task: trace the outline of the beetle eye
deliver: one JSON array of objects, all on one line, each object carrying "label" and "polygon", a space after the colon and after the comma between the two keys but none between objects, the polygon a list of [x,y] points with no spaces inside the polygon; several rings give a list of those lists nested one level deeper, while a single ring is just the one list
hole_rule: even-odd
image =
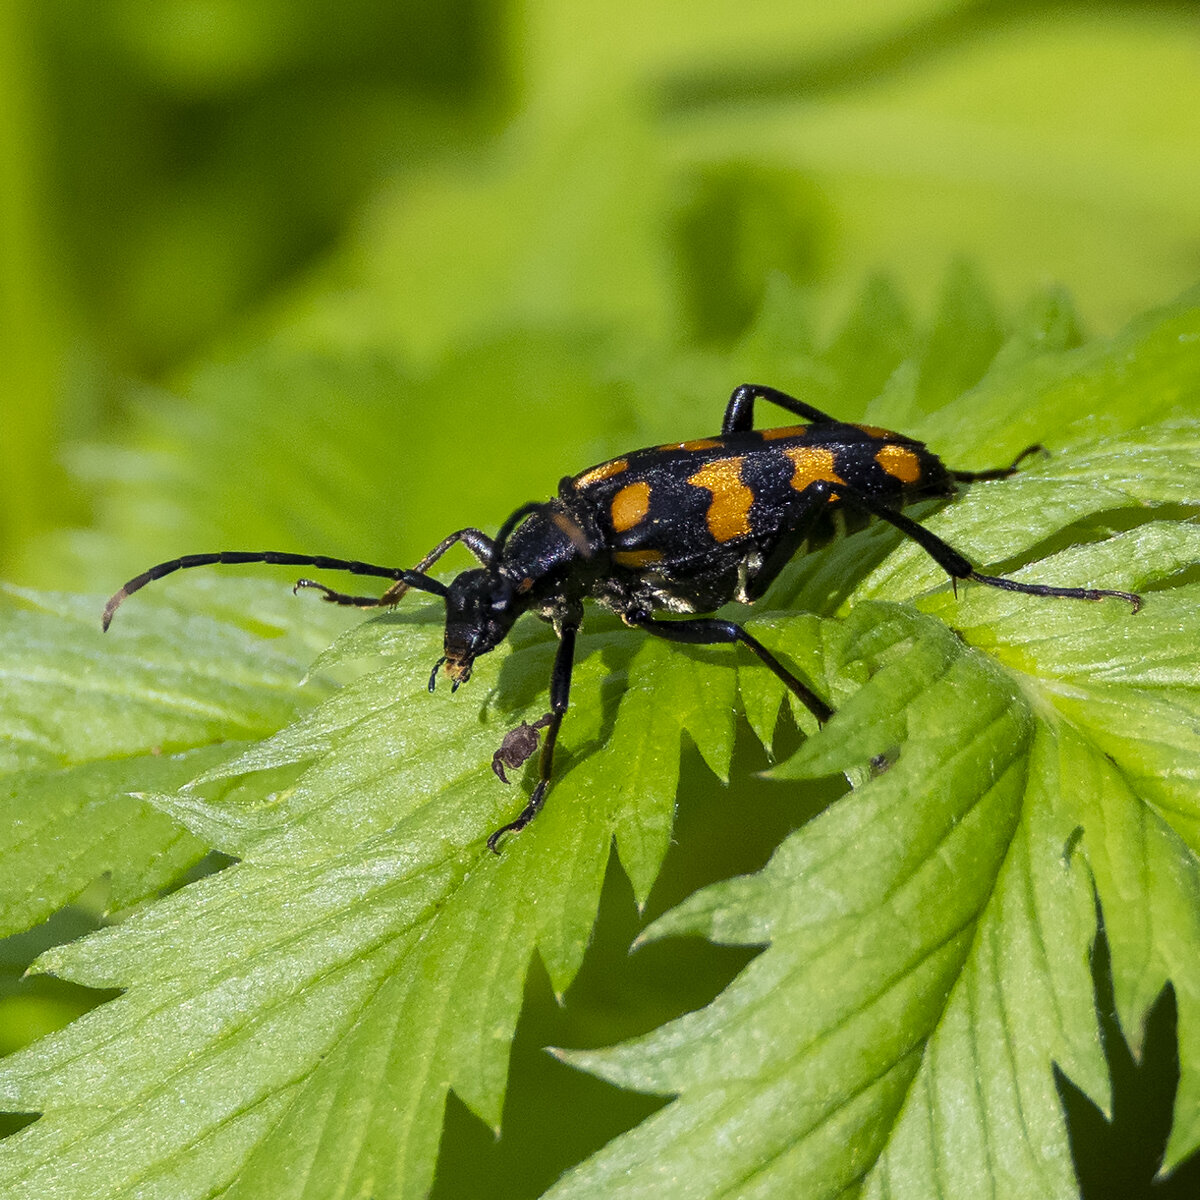
[{"label": "beetle eye", "polygon": [[506,612],[511,605],[513,594],[511,586],[504,580],[504,586],[498,587],[491,595],[490,604],[492,611],[497,614]]}]

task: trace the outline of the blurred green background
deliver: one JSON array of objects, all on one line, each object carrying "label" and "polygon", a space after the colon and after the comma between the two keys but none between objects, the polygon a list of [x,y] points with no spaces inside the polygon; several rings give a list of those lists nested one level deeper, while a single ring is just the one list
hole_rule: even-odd
[{"label": "blurred green background", "polygon": [[[407,565],[449,530],[471,522],[493,528],[516,504],[551,493],[559,477],[633,445],[713,433],[731,387],[755,377],[837,404],[819,364],[784,344],[830,338],[865,287],[881,313],[908,305],[926,321],[971,262],[1002,316],[1054,281],[1072,290],[1085,328],[1104,334],[1200,278],[1200,22],[1194,4],[865,1],[850,6],[718,0],[611,0],[607,4],[489,0],[256,0],[0,0],[0,577],[104,594],[148,563],[186,551],[270,546]],[[515,1054],[511,1111],[500,1145],[452,1100],[441,1194],[484,1194],[482,1179],[508,1173],[515,1194],[533,1194],[578,1154],[655,1105],[553,1067],[538,1046],[615,1039],[711,997],[745,955],[651,948],[617,972],[635,927],[625,881],[613,879],[619,913],[597,936],[614,954],[574,988],[569,1026],[536,970]],[[697,761],[686,761],[683,820],[717,822],[711,860],[669,861],[657,912],[708,880],[755,867],[779,834],[804,817],[767,785],[751,782],[759,848],[739,844],[740,817]],[[78,932],[104,907],[102,897],[4,949],[0,1052],[65,1020],[87,1002],[77,990],[15,981],[40,946]],[[755,328],[767,292],[788,294],[795,330]],[[555,1144],[529,1177],[522,1152]],[[762,768],[747,741],[735,773]],[[879,379],[836,411],[851,418]],[[585,1133],[570,1123],[579,1106],[593,1105]]]},{"label": "blurred green background", "polygon": [[[737,374],[721,356],[749,325],[773,272],[803,289],[817,334],[829,330],[871,273],[887,272],[918,311],[928,312],[950,262],[962,255],[977,264],[1004,307],[1053,279],[1072,289],[1089,329],[1104,333],[1200,276],[1200,23],[1191,4],[871,1],[850,6],[687,0],[592,5],[494,0],[349,0],[336,6],[306,2],[3,0],[0,20],[0,572],[29,582],[109,589],[115,575],[192,537],[204,546],[276,537],[309,549],[405,562],[457,521],[487,521],[641,432],[694,415],[682,433],[709,431]],[[630,380],[651,381],[665,396],[660,414],[633,400]]]}]

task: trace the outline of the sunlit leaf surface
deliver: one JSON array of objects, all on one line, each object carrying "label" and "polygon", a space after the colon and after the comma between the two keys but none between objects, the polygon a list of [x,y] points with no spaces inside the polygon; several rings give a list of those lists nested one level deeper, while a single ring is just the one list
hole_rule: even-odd
[{"label": "sunlit leaf surface", "polygon": [[[1168,978],[1177,990],[1182,1073],[1168,1163],[1181,1161],[1200,1138],[1200,885],[1197,870],[1197,531],[1196,431],[1163,397],[1164,379],[1191,387],[1197,309],[1182,304],[1107,342],[1075,348],[1061,302],[1043,303],[988,362],[992,316],[965,276],[928,343],[964,347],[958,364],[895,363],[904,336],[867,338],[872,311],[892,311],[888,289],[876,285],[827,352],[804,351],[814,376],[854,378],[852,347],[862,348],[861,379],[890,380],[876,405],[974,467],[1004,461],[1036,435],[1054,450],[1011,480],[981,485],[924,519],[981,563],[1028,579],[1144,590],[1146,604],[1050,600],[949,583],[888,529],[872,529],[797,562],[750,617],[753,630],[836,701],[837,717],[780,760],[771,773],[781,789],[844,776],[855,786],[782,843],[762,872],[707,887],[653,924],[646,938],[688,934],[764,949],[712,1003],[621,1046],[562,1055],[609,1081],[673,1099],[564,1177],[554,1196],[978,1196],[1071,1197],[1075,1185],[1053,1063],[1102,1105],[1109,1094],[1088,966],[1098,901],[1107,918],[1120,1020],[1131,1038]],[[297,688],[320,635],[353,618],[248,581],[236,592],[219,578],[166,583],[132,601],[102,640],[92,602],[17,594],[11,602],[13,681],[2,710],[15,756],[4,784],[14,821],[35,810],[42,824],[11,849],[10,929],[35,921],[104,869],[130,900],[152,895],[206,847],[240,861],[136,910],[121,923],[43,954],[37,969],[122,995],[0,1063],[0,1108],[45,1114],[0,1146],[5,1197],[419,1197],[431,1188],[448,1092],[500,1130],[511,1041],[535,954],[557,994],[567,994],[589,943],[611,846],[643,903],[670,848],[682,747],[689,742],[738,803],[733,749],[739,711],[769,747],[781,724],[778,682],[724,647],[685,649],[650,640],[593,611],[582,634],[555,784],[544,814],[494,856],[484,839],[522,807],[537,766],[531,761],[505,789],[489,764],[506,731],[545,711],[554,634],[526,620],[457,693],[425,686],[441,647],[440,604],[420,599],[347,630],[313,669],[344,682]],[[790,312],[781,291],[739,355]],[[29,900],[36,873],[64,876],[40,907]],[[1033,417],[1024,390],[1034,376],[1046,382]],[[944,404],[948,379],[975,389]],[[972,403],[989,402],[977,443]],[[73,858],[63,838],[87,831]]]}]

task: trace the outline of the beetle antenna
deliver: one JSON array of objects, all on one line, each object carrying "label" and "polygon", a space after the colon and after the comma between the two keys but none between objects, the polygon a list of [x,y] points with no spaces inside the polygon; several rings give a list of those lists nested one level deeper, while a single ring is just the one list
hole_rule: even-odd
[{"label": "beetle antenna", "polygon": [[102,628],[107,631],[116,610],[127,597],[153,581],[179,570],[208,565],[260,563],[313,567],[318,569],[343,571],[355,574],[385,578],[404,583],[409,587],[445,598],[447,587],[435,579],[417,571],[379,566],[358,561],[281,552],[239,552],[227,551],[188,555],[157,564],[129,581],[108,600],[102,616]]}]

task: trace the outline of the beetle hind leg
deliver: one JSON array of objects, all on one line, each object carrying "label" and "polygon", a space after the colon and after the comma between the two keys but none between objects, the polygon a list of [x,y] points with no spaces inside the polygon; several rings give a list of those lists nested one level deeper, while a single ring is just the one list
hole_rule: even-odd
[{"label": "beetle hind leg", "polygon": [[1142,605],[1142,597],[1135,593],[1113,589],[1103,589],[1024,583],[1001,576],[988,576],[972,569],[964,578],[1000,589],[1038,596],[1071,598],[1096,601],[1108,598],[1122,599],[1130,604],[1133,612],[1138,612]]},{"label": "beetle hind leg", "polygon": [[1001,576],[988,575],[977,571],[966,557],[939,537],[910,518],[859,492],[842,487],[838,489],[847,501],[891,524],[922,547],[947,573],[955,584],[960,580],[970,580],[999,589],[1037,596],[1069,598],[1096,601],[1108,598],[1121,599],[1130,604],[1135,613],[1141,608],[1142,598],[1135,593],[1122,590],[1059,586],[1022,582]]}]

